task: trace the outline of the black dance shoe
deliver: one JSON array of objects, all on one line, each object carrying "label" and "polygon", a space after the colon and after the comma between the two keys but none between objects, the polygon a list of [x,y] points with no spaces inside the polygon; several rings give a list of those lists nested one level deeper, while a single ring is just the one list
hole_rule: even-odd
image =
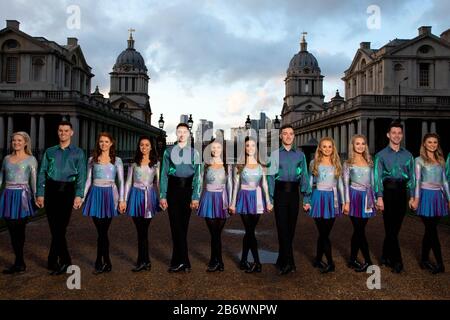
[{"label": "black dance shoe", "polygon": [[239,266],[240,270],[249,270],[251,268],[251,264],[246,260],[241,260]]},{"label": "black dance shoe", "polygon": [[55,271],[55,272],[51,274],[53,275],[61,275],[66,273],[68,268],[71,265],[69,264],[64,264],[60,265],[59,269]]},{"label": "black dance shoe", "polygon": [[108,273],[112,271],[112,264],[109,262],[108,262],[104,264],[103,267],[103,272]]},{"label": "black dance shoe", "polygon": [[12,266],[2,271],[3,274],[7,274],[24,273],[26,269],[26,266],[24,265],[12,265]]},{"label": "black dance shoe", "polygon": [[352,269],[357,269],[361,268],[362,264],[363,263],[361,263],[356,259],[352,259],[348,261],[347,266]]},{"label": "black dance shoe", "polygon": [[151,262],[145,262],[145,269],[146,271],[150,271],[151,269]]},{"label": "black dance shoe", "polygon": [[387,267],[393,267],[393,265],[390,259],[389,258],[381,257],[380,260],[380,265],[383,266],[383,265]]},{"label": "black dance shoe", "polygon": [[259,263],[253,263],[249,269],[245,270],[246,273],[260,273],[262,270],[262,265]]},{"label": "black dance shoe", "polygon": [[445,268],[443,264],[442,263],[438,263],[432,271],[432,274],[444,273],[445,272]]},{"label": "black dance shoe", "polygon": [[136,267],[132,269],[132,272],[138,272],[142,271],[147,270],[147,266],[146,263],[142,262],[143,263],[139,263],[135,266]]},{"label": "black dance shoe", "polygon": [[394,264],[392,268],[392,272],[395,273],[399,274],[403,271],[404,267],[403,269],[403,264],[400,262],[398,262]]},{"label": "black dance shoe", "polygon": [[318,260],[316,258],[313,262],[313,267],[315,268],[322,269],[326,267],[327,266],[322,260]]},{"label": "black dance shoe", "polygon": [[295,271],[295,267],[293,267],[293,266],[289,264],[285,266],[281,268],[280,267],[279,275],[285,275],[290,273],[294,273]]},{"label": "black dance shoe", "polygon": [[186,272],[190,272],[191,269],[190,268],[187,264],[180,264],[176,266],[171,266],[168,270],[169,273]]},{"label": "black dance shoe", "polygon": [[[208,267],[206,271],[209,272],[215,272],[220,270],[221,266],[222,265],[218,262],[214,263],[212,263],[208,264]],[[223,269],[223,266],[222,267]]]},{"label": "black dance shoe", "polygon": [[359,273],[364,272],[366,272],[369,266],[373,264],[371,263],[365,262],[364,264],[360,264],[362,265],[358,268],[355,268],[354,271]]},{"label": "black dance shoe", "polygon": [[420,263],[420,265],[421,269],[431,271],[429,272],[433,272],[433,271],[436,267],[431,261],[427,260],[422,260]]},{"label": "black dance shoe", "polygon": [[325,268],[320,269],[320,273],[323,274],[329,273],[330,272],[334,272],[335,270],[335,264],[333,263],[329,264],[327,264]]}]

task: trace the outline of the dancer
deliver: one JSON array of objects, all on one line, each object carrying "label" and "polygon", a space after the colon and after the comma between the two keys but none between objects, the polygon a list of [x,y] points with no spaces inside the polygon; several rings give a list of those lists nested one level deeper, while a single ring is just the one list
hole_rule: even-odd
[{"label": "dancer", "polygon": [[125,190],[125,194],[127,202],[127,215],[131,216],[136,228],[138,240],[138,255],[136,264],[132,271],[137,272],[151,269],[151,262],[149,257],[148,230],[153,217],[160,211],[158,194],[159,184],[159,175],[160,165],[156,151],[153,147],[150,138],[142,135],[139,139],[134,159],[134,163],[129,167],[128,172]]},{"label": "dancer", "polygon": [[[306,160],[303,152],[297,150],[294,144],[294,131],[292,125],[283,125],[280,130],[280,136],[282,144],[281,148],[272,153],[270,159],[270,165],[267,176],[271,199],[274,204],[274,210],[277,229],[278,233],[279,253],[276,265],[278,267],[280,275],[287,274],[296,270],[293,253],[293,242],[296,227],[300,201],[300,192],[305,197],[310,196],[311,189],[309,183],[309,178]],[[306,212],[309,208],[309,204],[305,204],[304,209]]]},{"label": "dancer", "polygon": [[[413,208],[417,210],[417,215],[421,217],[425,227],[425,232],[422,243],[421,267],[428,270],[434,274],[440,273],[445,271],[438,234],[437,226],[441,218],[448,215],[450,204],[450,195],[449,186],[445,170],[445,159],[440,144],[440,137],[434,133],[428,133],[423,138],[420,152],[420,156],[415,159],[415,176],[416,180],[415,197]],[[433,250],[436,261],[436,266],[429,260],[430,250]]]},{"label": "dancer", "polygon": [[25,240],[25,230],[29,217],[33,216],[35,211],[33,205],[35,199],[36,189],[37,169],[38,165],[36,160],[31,151],[31,140],[28,134],[24,132],[17,132],[12,134],[11,145],[12,153],[4,158],[0,173],[0,218],[4,218],[10,235],[11,241],[15,256],[15,261],[13,265],[2,272],[5,274],[24,273],[26,268],[23,251]]},{"label": "dancer", "polygon": [[227,218],[229,217],[228,212],[229,203],[231,202],[232,184],[232,175],[231,166],[226,165],[223,160],[223,146],[219,141],[214,141],[210,143],[211,155],[209,162],[205,161],[203,175],[204,187],[201,196],[199,205],[198,216],[205,218],[206,223],[211,237],[211,255],[206,272],[224,271],[224,265],[222,257],[222,247],[221,234]]},{"label": "dancer", "polygon": [[[245,140],[245,156],[234,169],[234,182],[232,202],[230,209],[231,214],[237,213],[241,216],[245,229],[245,234],[243,240],[243,246],[242,255],[239,268],[247,273],[262,272],[262,267],[259,257],[255,230],[261,214],[269,212],[273,209],[270,199],[265,171],[260,163],[255,139],[248,137]],[[249,250],[252,252],[254,263],[251,264],[247,261]]]},{"label": "dancer", "polygon": [[[351,252],[348,266],[358,272],[365,272],[372,263],[370,255],[369,248],[365,233],[365,229],[369,219],[375,216],[376,212],[375,203],[375,197],[373,189],[374,178],[373,173],[373,162],[370,155],[366,137],[362,135],[354,135],[349,146],[349,158],[344,164],[343,172],[344,176],[345,200],[344,213],[350,217],[354,230],[351,240]],[[363,264],[357,260],[357,256],[360,249],[365,261]]]},{"label": "dancer", "polygon": [[37,191],[37,205],[41,208],[45,206],[48,221],[52,238],[51,245],[48,257],[48,267],[51,275],[56,275],[65,274],[68,268],[71,264],[71,258],[67,246],[66,235],[66,231],[69,224],[72,209],[79,209],[82,204],[82,200],[86,179],[86,161],[84,151],[71,143],[71,138],[74,133],[71,122],[63,121],[58,124],[58,130],[59,144],[47,149],[44,154],[38,176]]},{"label": "dancer", "polygon": [[409,194],[409,205],[412,209],[414,198],[415,181],[414,172],[414,159],[411,153],[401,146],[401,142],[403,138],[403,127],[400,122],[395,121],[390,124],[387,134],[389,141],[389,145],[375,155],[374,168],[375,191],[377,198],[377,209],[383,212],[383,216],[385,231],[385,236],[380,263],[392,268],[393,273],[399,273],[403,271],[403,265],[398,237],[404,217],[405,217]]},{"label": "dancer", "polygon": [[189,126],[185,123],[179,123],[176,129],[177,143],[167,148],[164,152],[161,172],[160,191],[160,205],[163,210],[168,209],[173,246],[172,258],[168,271],[173,272],[190,271],[191,269],[188,253],[187,235],[190,217],[192,210],[198,209],[201,184],[201,161],[199,153],[187,144],[190,140],[190,133]]},{"label": "dancer", "polygon": [[[91,217],[96,227],[98,235],[97,244],[97,257],[95,263],[95,269],[93,273],[97,275],[112,270],[112,265],[109,253],[109,244],[108,233],[113,217],[117,216],[118,212],[125,213],[126,204],[124,200],[124,170],[122,160],[116,156],[115,141],[110,133],[102,132],[98,136],[93,156],[88,159],[88,169],[84,195],[85,200],[82,212],[84,216]],[[116,178],[118,185],[116,185]]]},{"label": "dancer", "polygon": [[[317,243],[317,254],[313,266],[320,269],[321,274],[335,271],[335,265],[332,256],[332,247],[329,237],[336,218],[342,214],[344,197],[344,188],[341,174],[342,168],[339,156],[333,139],[329,137],[323,137],[320,141],[315,153],[314,159],[310,162],[310,184],[313,191],[311,196],[309,214],[314,220],[319,233],[319,237]],[[322,261],[322,257],[325,253],[327,260],[327,265]]]}]

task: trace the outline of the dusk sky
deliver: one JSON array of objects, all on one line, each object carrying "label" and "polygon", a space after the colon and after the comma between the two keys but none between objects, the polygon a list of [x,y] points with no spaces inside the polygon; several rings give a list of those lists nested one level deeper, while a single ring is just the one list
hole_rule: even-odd
[{"label": "dusk sky", "polygon": [[[417,36],[417,28],[423,25],[433,26],[433,34],[439,35],[450,27],[450,0],[368,1],[364,0],[342,1],[319,0],[311,1],[274,1],[258,0],[221,1],[211,0],[181,1],[174,0],[156,1],[124,1],[113,3],[109,1],[48,1],[15,0],[0,2],[0,15],[3,29],[6,19],[19,20],[21,30],[33,36],[41,36],[64,45],[67,37],[76,37],[95,76],[92,80],[92,91],[97,84],[106,97],[109,91],[109,74],[119,53],[126,48],[129,28],[134,28],[135,47],[144,57],[150,75],[149,92],[153,115],[152,124],[156,126],[160,113],[164,114],[169,140],[181,113],[193,113],[195,129],[200,118],[213,121],[215,128],[228,128],[243,125],[247,114],[256,119],[262,110],[271,118],[281,113],[284,94],[284,80],[290,59],[298,52],[301,33],[306,30],[309,51],[315,55],[324,76],[324,89],[327,102],[339,88],[343,97],[343,72],[348,68],[360,42],[371,42],[373,48],[378,48],[395,38],[412,38]],[[79,28],[73,26],[73,13],[71,5],[79,9]],[[373,4],[380,9],[380,17],[374,9]]]}]

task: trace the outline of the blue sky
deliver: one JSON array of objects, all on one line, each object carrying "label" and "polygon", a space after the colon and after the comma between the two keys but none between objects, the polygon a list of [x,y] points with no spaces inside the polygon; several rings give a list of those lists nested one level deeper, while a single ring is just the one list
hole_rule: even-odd
[{"label": "blue sky", "polygon": [[[247,114],[257,119],[260,111],[265,111],[270,118],[281,112],[284,94],[284,80],[290,59],[298,52],[301,32],[307,31],[308,50],[316,56],[324,76],[324,91],[328,101],[338,88],[343,93],[342,74],[349,66],[360,42],[369,41],[375,49],[395,38],[414,38],[420,25],[429,25],[433,27],[433,33],[437,35],[450,28],[448,17],[450,10],[450,1],[442,0],[401,1],[373,0],[333,1],[329,0],[295,1],[242,0],[236,1],[196,0],[192,1],[166,0],[114,2],[106,1],[49,1],[16,0],[12,2],[0,2],[0,15],[3,25],[6,19],[15,19],[21,21],[21,30],[34,36],[43,36],[64,45],[67,37],[77,37],[88,62],[95,75],[92,82],[92,88],[98,85],[102,93],[107,95],[109,88],[109,73],[119,53],[126,48],[129,27],[135,28],[135,48],[143,55],[151,78],[149,88],[150,101],[154,115],[152,122],[156,126],[160,113],[164,113],[168,133],[172,132],[182,113],[193,113],[194,120],[205,119],[213,121],[216,128],[227,128],[243,125]],[[80,9],[79,29],[68,28],[67,21],[72,15],[66,11],[71,4]],[[367,12],[370,5],[376,5],[380,11],[380,28],[368,28],[367,21],[373,18],[373,11]]]}]

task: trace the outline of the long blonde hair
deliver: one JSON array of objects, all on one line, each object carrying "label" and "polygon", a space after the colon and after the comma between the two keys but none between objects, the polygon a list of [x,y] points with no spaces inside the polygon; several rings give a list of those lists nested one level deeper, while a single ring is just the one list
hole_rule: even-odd
[{"label": "long blonde hair", "polygon": [[445,166],[445,160],[440,141],[440,137],[438,134],[434,133],[428,133],[423,137],[420,151],[420,155],[423,160],[427,163],[432,163],[431,159],[428,156],[427,149],[426,151],[425,144],[426,140],[430,138],[436,138],[438,142],[438,147],[434,153],[435,159],[443,166]]},{"label": "long blonde hair", "polygon": [[323,158],[323,155],[320,149],[321,146],[324,141],[328,141],[331,142],[333,150],[331,157],[331,161],[332,165],[335,167],[335,177],[339,177],[341,175],[342,171],[342,167],[339,155],[336,148],[333,138],[329,137],[325,137],[320,140],[314,156],[314,160],[313,165],[311,169],[312,174],[315,176],[319,175],[318,174],[318,168]]},{"label": "long blonde hair", "polygon": [[352,138],[349,144],[348,151],[349,149],[347,164],[350,165],[354,164],[355,160],[355,156],[354,145],[355,141],[359,138],[363,139],[366,145],[365,151],[364,151],[362,155],[370,167],[373,167],[373,161],[371,156],[369,152],[369,147],[367,142],[367,138],[363,135],[359,134],[355,134]]},{"label": "long blonde hair", "polygon": [[11,136],[11,150],[13,149],[12,144],[12,143],[14,136],[20,136],[25,140],[25,144],[24,151],[26,154],[31,156],[32,154],[31,143],[31,139],[27,132],[21,131],[20,131],[13,133]]}]

